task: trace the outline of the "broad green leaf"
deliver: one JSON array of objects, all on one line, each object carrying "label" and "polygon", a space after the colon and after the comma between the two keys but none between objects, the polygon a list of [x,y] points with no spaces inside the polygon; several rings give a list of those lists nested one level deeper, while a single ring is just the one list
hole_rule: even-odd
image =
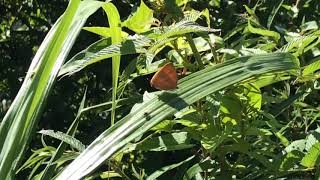
[{"label": "broad green leaf", "polygon": [[303,153],[299,151],[295,150],[294,150],[290,152],[286,154],[285,154],[284,158],[281,161],[281,163],[279,168],[282,170],[286,171],[293,168],[298,162],[299,164],[299,162],[303,156]]},{"label": "broad green leaf", "polygon": [[137,33],[142,33],[150,30],[150,28],[154,20],[153,15],[153,11],[145,5],[145,3],[141,0],[140,3],[140,5],[135,13],[131,16],[125,21],[123,22],[123,26],[127,27],[131,30]]},{"label": "broad green leaf", "polygon": [[294,75],[299,67],[295,57],[287,53],[275,53],[271,54],[259,55],[242,57],[227,61],[218,65],[209,67],[197,72],[191,74],[180,80],[178,84],[178,89],[171,91],[161,91],[152,93],[153,96],[146,100],[113,126],[103,133],[82,152],[78,158],[73,161],[70,165],[63,170],[57,179],[79,179],[91,172],[108,159],[127,144],[144,133],[170,115],[209,95],[222,89],[229,86],[262,74],[274,72],[285,71]]},{"label": "broad green leaf", "polygon": [[249,83],[251,84],[245,84],[244,87],[244,94],[242,94],[248,98],[248,103],[250,107],[249,107],[250,109],[253,108],[258,111],[261,109],[262,100],[262,96],[261,93],[260,88],[253,83]]},{"label": "broad green leaf", "polygon": [[245,56],[248,55],[260,54],[264,54],[268,52],[265,51],[260,49],[254,48],[247,48],[243,47],[239,50],[241,54]]},{"label": "broad green leaf", "polygon": [[223,118],[222,121],[223,123],[230,122],[235,125],[242,120],[244,113],[248,117],[253,114],[260,110],[262,101],[261,93],[259,88],[253,83],[247,83],[249,84],[244,84],[228,91],[228,93],[222,98],[220,107],[220,111]]},{"label": "broad green leaf", "polygon": [[243,111],[241,102],[235,97],[231,95],[232,96],[224,96],[221,102],[220,111],[223,115],[221,116],[223,117],[222,122],[225,123],[230,122],[234,125],[236,125],[241,119],[242,115],[242,111]]},{"label": "broad green leaf", "polygon": [[232,126],[230,122],[226,122],[225,129],[222,129],[216,126],[217,125],[210,124],[203,130],[201,136],[202,134],[201,144],[204,148],[210,152],[216,151],[214,150],[227,139],[229,134],[232,129]]},{"label": "broad green leaf", "polygon": [[301,161],[301,165],[302,165],[308,168],[313,168],[316,164],[317,163],[319,162],[320,148],[320,142],[316,142],[318,143],[313,144],[311,148],[308,152],[303,158]]},{"label": "broad green leaf", "polygon": [[[289,35],[285,36],[288,42],[287,44],[277,51],[282,52],[292,52],[295,54],[293,55],[299,56],[302,54],[315,47],[320,43],[320,32],[319,30],[310,34],[302,36],[299,34],[298,34],[295,36],[289,36]],[[288,36],[290,37],[289,39]]]},{"label": "broad green leaf", "polygon": [[185,19],[169,26],[163,26],[158,28],[154,28],[151,33],[148,34],[147,37],[158,41],[166,39],[170,37],[183,35],[188,33],[197,32],[214,32],[218,31],[218,30],[205,27],[199,25],[192,21],[193,20],[195,19],[191,18],[191,19],[185,18]]}]

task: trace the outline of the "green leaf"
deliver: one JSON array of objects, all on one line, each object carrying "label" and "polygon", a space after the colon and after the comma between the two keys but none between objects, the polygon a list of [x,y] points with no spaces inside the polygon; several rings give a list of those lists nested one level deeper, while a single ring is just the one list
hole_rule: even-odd
[{"label": "green leaf", "polygon": [[236,125],[241,119],[242,115],[242,111],[243,111],[241,103],[236,97],[232,96],[224,96],[221,101],[220,110],[220,111],[223,115],[221,116],[223,117],[222,122],[225,123],[230,122],[234,125]]},{"label": "green leaf", "polygon": [[232,129],[232,126],[228,123],[226,126],[227,129],[226,132],[220,129],[216,125],[210,124],[207,127],[202,133],[201,145],[207,150],[210,152],[213,152],[222,142],[228,138],[227,136],[229,131]]},{"label": "green leaf", "polygon": [[124,26],[137,33],[142,33],[150,30],[150,28],[154,20],[153,15],[153,11],[145,5],[145,3],[141,0],[140,3],[140,5],[135,13],[131,16],[125,21],[123,22],[123,26]]},{"label": "green leaf", "polygon": [[149,176],[145,179],[148,180],[153,180],[159,177],[166,172],[173,169],[178,167],[187,162],[188,162],[194,158],[196,156],[192,156],[178,163],[163,167],[160,169],[154,172]]},{"label": "green leaf", "polygon": [[255,85],[260,88],[273,84],[277,82],[286,80],[290,79],[290,76],[286,75],[288,74],[278,73],[273,73],[271,74],[266,74],[266,75],[255,78],[254,81]]},{"label": "green leaf", "polygon": [[153,93],[151,97],[135,108],[125,117],[103,133],[80,154],[80,156],[61,172],[57,179],[79,179],[87,174],[91,172],[107,159],[122,148],[127,144],[144,133],[167,117],[197,101],[211,94],[231,85],[260,75],[266,73],[285,71],[292,73],[296,71],[299,67],[295,57],[287,53],[275,53],[268,54],[242,57],[227,61],[215,66],[210,66],[200,71],[191,74],[180,80],[177,89],[172,91],[161,91]]},{"label": "green leaf", "polygon": [[273,7],[272,11],[269,16],[268,18],[267,27],[269,30],[270,28],[272,23],[274,19],[274,18],[279,10],[281,6],[282,5],[284,0],[281,0],[277,6],[275,7]]},{"label": "green leaf", "polygon": [[45,135],[47,135],[60,140],[68,144],[72,147],[77,149],[77,150],[81,152],[82,151],[85,149],[85,145],[83,145],[80,141],[69,135],[58,131],[56,132],[55,132],[52,130],[42,130],[37,133],[39,133]]},{"label": "green leaf", "polygon": [[34,166],[42,160],[47,161],[52,155],[56,149],[52,147],[48,146],[45,147],[34,151],[33,151],[32,155],[26,160],[22,166],[18,169],[16,173],[17,173],[25,169],[30,168],[33,166]]},{"label": "green leaf", "polygon": [[309,75],[320,69],[320,57],[317,58],[313,60],[314,62],[304,67],[303,72],[302,70],[302,75],[304,76]]},{"label": "green leaf", "polygon": [[253,83],[249,83],[251,84],[245,84],[244,93],[243,95],[247,97],[248,101],[248,104],[250,109],[253,108],[258,111],[261,109],[262,100],[262,96],[261,93],[260,88]]},{"label": "green leaf", "polygon": [[297,163],[299,163],[299,162],[303,156],[303,153],[299,151],[295,150],[292,151],[286,154],[284,158],[282,160],[280,165],[280,169],[284,171],[286,171],[294,168]]},{"label": "green leaf", "polygon": [[319,30],[310,34],[302,36],[300,34],[296,33],[295,32],[294,36],[289,33],[285,37],[288,42],[287,44],[277,51],[282,52],[293,52],[295,56],[300,56],[300,55],[305,53],[315,47],[320,43],[320,37],[319,39],[320,31],[320,30]]},{"label": "green leaf", "polygon": [[117,177],[122,177],[119,173],[112,171],[105,171],[107,172],[102,172],[100,175],[101,178],[103,179],[107,179]]},{"label": "green leaf", "polygon": [[[47,165],[40,175],[38,175],[38,178],[41,179],[45,180],[46,179],[50,179],[53,175],[55,169],[57,165],[55,162],[60,160],[63,155],[64,150],[65,152],[66,147],[66,143],[63,141],[62,141],[56,150],[47,164]],[[75,146],[78,146],[79,151],[83,151],[84,146],[81,142],[77,142],[77,140],[73,140],[73,136],[74,136],[77,129],[78,125],[79,124],[81,115],[84,110],[84,106],[86,98],[86,90],[85,93],[83,97],[80,105],[78,111],[77,115],[75,119],[70,126],[65,136],[67,136],[68,141],[75,144]],[[62,139],[64,136],[65,135],[62,135]]]},{"label": "green leaf", "polygon": [[165,120],[161,122],[155,126],[150,129],[150,130],[155,131],[165,131],[170,132],[172,130],[173,126],[173,125],[176,123],[172,121],[174,120]]},{"label": "green leaf", "polygon": [[191,179],[199,173],[202,172],[212,169],[213,169],[214,165],[214,161],[208,158],[207,158],[201,162],[194,165],[190,168],[188,169],[186,173],[183,177],[183,180],[189,180]]},{"label": "green leaf", "polygon": [[183,35],[188,33],[197,32],[215,32],[219,30],[217,30],[202,26],[199,25],[194,22],[195,18],[186,18],[176,23],[169,26],[163,26],[158,28],[154,28],[147,36],[149,38],[160,41],[174,36],[174,37]]},{"label": "green leaf", "polygon": [[71,75],[81,70],[87,66],[94,63],[101,61],[101,60],[120,55],[127,55],[131,54],[142,53],[146,51],[143,47],[150,46],[151,41],[147,38],[143,36],[129,36],[125,41],[120,44],[111,45],[111,38],[102,39],[94,43],[84,50],[80,52],[73,57],[66,63],[62,67],[59,73],[59,76],[64,75]]},{"label": "green leaf", "polygon": [[318,143],[313,144],[311,148],[308,152],[303,158],[301,161],[301,165],[302,165],[308,168],[313,168],[319,160],[320,150],[320,142],[316,142]]},{"label": "green leaf", "polygon": [[302,31],[306,32],[304,31],[314,30],[318,30],[319,29],[318,25],[316,21],[311,21],[307,22],[301,25],[301,26]]},{"label": "green leaf", "polygon": [[251,21],[248,21],[248,25],[247,27],[249,31],[250,32],[256,34],[258,34],[262,36],[266,36],[271,37],[277,42],[279,41],[280,37],[280,35],[276,32],[268,30],[257,28],[253,27],[250,22]]},{"label": "green leaf", "polygon": [[[142,53],[145,59],[149,66],[155,55],[172,41],[187,33],[195,32],[199,32],[216,31],[205,27],[203,27],[196,24],[188,19],[186,19],[177,23],[167,27],[156,28],[147,34],[145,35],[141,35],[129,36],[124,42],[113,45],[110,45],[110,39],[101,40],[91,45],[86,49],[82,51],[73,57],[65,64],[63,66],[60,71],[59,76],[64,75],[71,75],[81,70],[89,65],[111,57],[123,55]],[[150,47],[147,49],[145,48]]]},{"label": "green leaf", "polygon": [[[111,3],[108,3],[103,6],[103,8],[107,15],[110,28],[110,33],[112,34],[111,39],[112,44],[118,44],[122,42],[121,33],[121,22],[119,13],[116,7]],[[116,55],[112,57],[112,87],[113,85],[112,92],[112,103],[111,120],[111,124],[112,126],[115,122],[115,114],[117,95],[118,82],[119,76],[120,60],[121,56],[120,55]]]},{"label": "green leaf", "polygon": [[192,147],[196,145],[192,144],[191,143],[191,139],[190,135],[186,132],[181,132],[177,133],[173,133],[145,140],[140,143],[137,144],[136,149],[136,150],[149,151],[172,151],[176,150],[187,149]]},{"label": "green leaf", "polygon": [[303,152],[306,146],[306,140],[304,139],[300,139],[302,140],[297,140],[290,143],[290,145],[285,148],[284,151],[287,153],[297,150],[298,151]]},{"label": "green leaf", "polygon": [[[105,38],[110,37],[112,37],[112,34],[110,28],[106,27],[83,27],[82,29],[96,34],[101,36]],[[121,37],[124,38],[128,37],[129,35],[129,34],[123,31],[121,33]]]},{"label": "green leaf", "polygon": [[202,14],[206,19],[207,26],[210,27],[210,13],[208,9],[206,7],[206,9],[202,11]]},{"label": "green leaf", "polygon": [[305,92],[300,92],[296,94],[293,94],[295,95],[289,97],[289,98],[285,100],[280,103],[273,106],[275,108],[272,108],[271,113],[273,116],[277,116],[281,114],[284,110],[288,109],[294,102],[301,98],[305,95]]}]

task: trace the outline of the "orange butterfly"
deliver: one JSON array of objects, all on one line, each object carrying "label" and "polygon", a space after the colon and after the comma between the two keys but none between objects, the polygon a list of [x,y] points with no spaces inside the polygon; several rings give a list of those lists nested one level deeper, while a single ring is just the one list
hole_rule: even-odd
[{"label": "orange butterfly", "polygon": [[177,88],[177,74],[175,69],[172,63],[167,63],[156,72],[152,78],[150,82],[151,86],[157,89],[162,90],[173,90]]}]

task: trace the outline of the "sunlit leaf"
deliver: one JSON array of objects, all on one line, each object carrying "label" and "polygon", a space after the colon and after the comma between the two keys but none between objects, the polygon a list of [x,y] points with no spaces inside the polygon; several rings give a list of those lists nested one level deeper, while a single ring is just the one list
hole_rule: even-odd
[{"label": "sunlit leaf", "polygon": [[149,31],[152,24],[154,20],[153,15],[153,11],[147,7],[143,1],[143,0],[140,1],[140,5],[138,8],[136,12],[125,21],[123,22],[123,26],[127,27],[131,30],[137,33],[140,33],[144,32]]}]

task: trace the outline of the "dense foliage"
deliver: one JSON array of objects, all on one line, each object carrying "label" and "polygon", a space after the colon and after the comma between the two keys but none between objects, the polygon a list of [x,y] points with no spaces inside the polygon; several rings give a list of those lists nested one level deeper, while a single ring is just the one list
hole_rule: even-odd
[{"label": "dense foliage", "polygon": [[[299,179],[320,178],[320,135],[319,121],[320,113],[319,79],[320,59],[320,2],[316,0],[256,0],[250,1],[222,0],[125,0],[108,2],[75,0],[56,2],[35,0],[31,1],[3,2],[1,8],[0,40],[1,64],[0,83],[1,101],[0,110],[2,119],[0,129],[0,178],[77,179],[85,177],[89,179],[257,179],[295,178]],[[152,74],[169,62],[173,63],[178,73],[178,88],[173,90],[157,90],[150,85]]]}]

